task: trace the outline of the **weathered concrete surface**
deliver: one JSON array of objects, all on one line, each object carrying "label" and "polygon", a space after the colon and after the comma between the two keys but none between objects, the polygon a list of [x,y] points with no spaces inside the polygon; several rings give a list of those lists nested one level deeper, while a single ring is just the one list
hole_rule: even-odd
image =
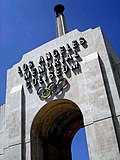
[{"label": "weathered concrete surface", "polygon": [[[3,147],[4,153],[4,160],[24,159],[31,160],[30,143],[31,140],[30,135],[31,126],[35,116],[42,107],[50,101],[57,99],[63,98],[71,100],[79,107],[83,115],[84,121],[84,125],[86,129],[86,133],[88,146],[89,154],[91,160],[120,160],[119,146],[120,134],[120,106],[119,94],[120,90],[120,80],[119,82],[120,75],[118,70],[120,61],[116,55],[108,42],[103,35],[101,30],[99,27],[95,29],[90,29],[86,31],[82,32],[75,30],[70,32],[65,35],[55,39],[31,51],[24,55],[21,61],[8,70],[7,77],[7,90],[5,112],[5,126],[4,135],[0,133],[0,140],[3,135],[4,137]],[[39,61],[39,57],[41,56],[45,57],[45,53],[51,52],[55,49],[60,50],[59,47],[68,44],[72,47],[72,41],[76,39],[79,43],[79,37],[84,37],[87,42],[87,46],[85,48],[80,44],[78,53],[81,59],[79,62],[80,68],[80,72],[75,75],[71,70],[71,76],[63,75],[68,81],[70,85],[69,89],[64,92],[60,95],[56,97],[53,97],[47,100],[41,100],[38,96],[34,87],[32,87],[32,91],[30,94],[26,86],[24,78],[19,76],[18,71],[18,66],[22,67],[24,63],[27,63],[32,60],[37,68]],[[118,65],[114,74],[113,63]],[[111,65],[111,60],[113,62]]]}]

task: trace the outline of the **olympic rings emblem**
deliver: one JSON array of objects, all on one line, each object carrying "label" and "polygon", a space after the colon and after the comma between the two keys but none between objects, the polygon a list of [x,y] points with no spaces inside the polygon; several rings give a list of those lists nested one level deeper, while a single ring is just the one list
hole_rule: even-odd
[{"label": "olympic rings emblem", "polygon": [[57,85],[55,82],[51,82],[46,86],[48,87],[44,86],[40,86],[37,91],[37,95],[41,98],[46,99],[50,98],[52,95],[52,94],[57,95],[61,92],[63,92],[61,91],[67,87],[69,83],[68,82],[65,78],[61,78],[60,80],[59,78]]}]

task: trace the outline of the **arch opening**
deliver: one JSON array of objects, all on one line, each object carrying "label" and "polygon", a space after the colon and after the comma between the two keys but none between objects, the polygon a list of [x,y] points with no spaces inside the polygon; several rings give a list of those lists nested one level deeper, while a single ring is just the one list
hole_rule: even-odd
[{"label": "arch opening", "polygon": [[85,128],[80,128],[76,133],[73,138],[71,146],[72,156],[72,160],[88,160],[90,159],[89,156],[87,142],[86,137]]},{"label": "arch opening", "polygon": [[73,102],[69,100],[65,99],[59,99],[48,103],[41,108],[36,115],[33,121],[31,128],[31,159],[34,160],[70,160],[72,159],[71,150],[71,146],[72,140],[74,136],[79,129],[84,127],[83,116],[78,106]]}]

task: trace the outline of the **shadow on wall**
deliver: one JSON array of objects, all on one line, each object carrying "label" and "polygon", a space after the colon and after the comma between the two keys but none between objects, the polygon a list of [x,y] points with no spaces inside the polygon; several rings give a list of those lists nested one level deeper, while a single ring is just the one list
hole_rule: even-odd
[{"label": "shadow on wall", "polygon": [[119,150],[120,152],[120,126],[119,122],[117,118],[114,104],[110,88],[106,72],[104,64],[101,59],[100,57],[99,57],[101,69],[103,77],[105,87],[107,95],[110,108],[112,116],[112,118],[114,126],[117,139]]},{"label": "shadow on wall", "polygon": [[70,160],[72,159],[71,152],[71,146],[72,140],[75,134],[79,129],[84,127],[83,116],[78,106],[73,102],[69,100],[65,99],[58,99],[50,102],[49,102],[40,109],[36,115],[33,121],[31,128],[31,159],[34,160]]}]

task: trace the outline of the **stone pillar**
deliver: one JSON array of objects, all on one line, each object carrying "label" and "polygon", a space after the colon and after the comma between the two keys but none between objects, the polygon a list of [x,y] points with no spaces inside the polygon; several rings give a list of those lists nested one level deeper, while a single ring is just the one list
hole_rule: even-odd
[{"label": "stone pillar", "polygon": [[7,97],[6,111],[5,114],[6,118],[5,119],[5,137],[4,154],[4,159],[7,160],[25,160],[25,99],[23,90],[22,85],[18,85],[18,86],[13,87],[11,91],[10,92],[9,97]]},{"label": "stone pillar", "polygon": [[84,74],[86,81],[87,90],[89,102],[89,106],[91,109],[91,113],[93,121],[92,123],[85,124],[87,141],[88,143],[88,148],[89,152],[90,160],[114,160],[119,160],[120,157],[118,145],[115,131],[113,121],[108,99],[104,80],[102,73],[101,63],[99,55],[97,52],[94,53],[85,57],[84,60],[83,66],[84,70]]},{"label": "stone pillar", "polygon": [[54,9],[56,13],[56,36],[59,37],[67,33],[67,28],[64,15],[63,16],[64,6],[60,4],[58,6],[57,4],[54,8]]}]

